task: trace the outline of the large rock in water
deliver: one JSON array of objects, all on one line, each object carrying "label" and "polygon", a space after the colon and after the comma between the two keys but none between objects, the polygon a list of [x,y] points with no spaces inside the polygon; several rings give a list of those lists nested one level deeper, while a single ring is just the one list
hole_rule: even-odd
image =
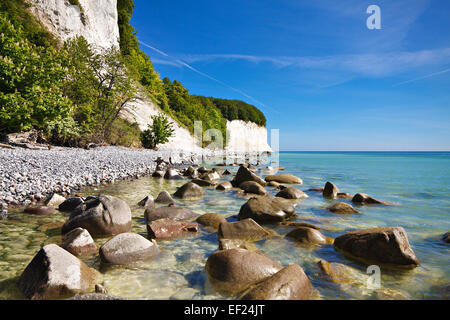
[{"label": "large rock in water", "polygon": [[46,206],[53,207],[57,207],[62,203],[66,201],[66,198],[60,195],[55,193],[56,194],[54,194],[46,200]]},{"label": "large rock in water", "polygon": [[132,233],[122,233],[117,235],[100,247],[100,257],[103,262],[115,264],[127,264],[139,261],[150,260],[161,252],[155,242],[150,241],[138,234]]},{"label": "large rock in water", "polygon": [[239,188],[243,190],[246,193],[248,193],[260,195],[265,195],[268,193],[267,192],[263,186],[262,186],[258,183],[254,181],[245,181],[239,185]]},{"label": "large rock in water", "polygon": [[167,206],[169,207],[151,208],[146,208],[144,215],[147,222],[166,218],[174,220],[187,220],[195,218],[200,215],[196,213],[187,208],[175,206]]},{"label": "large rock in water", "polygon": [[238,217],[240,221],[247,218],[251,218],[259,223],[266,223],[281,222],[295,215],[295,208],[291,201],[282,198],[276,197],[265,196],[263,197],[255,197],[248,200],[241,208]]},{"label": "large rock in water", "polygon": [[179,173],[177,170],[173,169],[169,169],[165,172],[164,177],[164,179],[175,180],[183,180],[183,178]]},{"label": "large rock in water", "polygon": [[227,221],[224,216],[216,213],[208,213],[200,216],[196,219],[196,222],[206,227],[210,227],[216,230],[218,229],[220,224],[222,223],[226,223]]},{"label": "large rock in water", "polygon": [[127,203],[118,198],[101,194],[98,198],[94,198],[86,201],[76,208],[76,209],[70,216],[69,220],[62,226],[62,234],[65,234],[74,229],[80,227],[87,230],[90,234],[99,236],[104,235],[115,235],[120,233],[129,232],[131,229],[131,210]]},{"label": "large rock in water", "polygon": [[261,178],[256,175],[247,168],[243,167],[245,166],[240,166],[236,175],[232,181],[233,186],[237,187],[244,182],[248,181],[252,181],[256,182],[262,186],[266,186],[266,182]]},{"label": "large rock in water", "polygon": [[257,241],[261,239],[270,235],[271,234],[252,219],[245,219],[240,221],[234,222],[224,222],[219,225],[218,234],[218,239],[238,239],[250,241]]},{"label": "large rock in water", "polygon": [[171,204],[175,203],[175,202],[168,192],[166,190],[162,190],[158,195],[155,201],[157,203],[167,204]]},{"label": "large rock in water", "polygon": [[371,204],[388,205],[388,203],[377,200],[370,196],[366,194],[362,193],[356,193],[352,199],[352,201],[353,203],[362,205]]},{"label": "large rock in water", "polygon": [[325,236],[323,236],[321,232],[316,229],[307,227],[297,227],[297,228],[288,233],[286,236],[287,237],[294,239],[298,242],[304,244],[326,244],[327,240]]},{"label": "large rock in water", "polygon": [[101,275],[95,270],[90,268],[83,262],[62,248],[54,244],[50,244],[43,247],[35,256],[19,278],[18,286],[25,296],[30,299],[54,299],[66,297],[78,293],[88,292],[93,290],[97,281],[101,280]]},{"label": "large rock in water", "polygon": [[149,239],[172,239],[186,236],[194,234],[198,232],[198,224],[194,222],[180,220],[164,219],[158,219],[158,220],[147,222],[147,231]]},{"label": "large rock in water", "polygon": [[240,298],[243,300],[305,300],[309,299],[312,292],[313,287],[308,277],[300,266],[294,264],[284,268],[270,277],[264,280],[248,291]]},{"label": "large rock in water", "polygon": [[279,197],[287,199],[303,199],[308,198],[308,195],[302,191],[294,187],[285,187],[275,195],[277,196],[275,197]]},{"label": "large rock in water", "polygon": [[69,198],[63,202],[58,206],[59,211],[64,212],[71,212],[75,210],[79,205],[83,204],[84,200],[80,197],[72,197],[70,198]]},{"label": "large rock in water", "polygon": [[381,264],[390,267],[394,267],[413,268],[419,265],[419,262],[410,246],[406,232],[402,227],[381,227],[350,232],[336,238],[334,242],[335,249],[356,260],[369,264]]},{"label": "large rock in water", "polygon": [[231,249],[218,251],[212,254],[208,259],[205,266],[206,272],[211,283],[216,291],[223,294],[237,294],[250,286],[278,272],[282,267],[279,263],[261,254],[243,249]]},{"label": "large rock in water", "polygon": [[348,214],[357,213],[359,212],[355,209],[349,204],[342,202],[337,202],[327,207],[326,209],[331,212],[339,214]]},{"label": "large rock in water", "polygon": [[336,198],[339,191],[338,187],[334,185],[334,184],[330,182],[326,182],[325,186],[323,190],[323,197],[328,198],[332,198],[332,199]]},{"label": "large rock in water", "polygon": [[205,191],[198,185],[192,182],[188,182],[179,188],[174,194],[174,196],[180,198],[184,199],[193,200],[202,198],[205,194]]},{"label": "large rock in water", "polygon": [[291,174],[279,174],[277,175],[269,175],[265,177],[265,179],[267,182],[274,181],[279,183],[290,184],[299,184],[299,185],[303,184],[303,180]]},{"label": "large rock in water", "polygon": [[62,242],[62,248],[63,248],[72,254],[76,256],[97,252],[98,248],[88,231],[85,229],[77,228],[72,230],[63,237]]},{"label": "large rock in water", "polygon": [[220,190],[222,191],[229,190],[233,188],[233,186],[230,181],[224,181],[220,183],[216,188],[216,190]]}]

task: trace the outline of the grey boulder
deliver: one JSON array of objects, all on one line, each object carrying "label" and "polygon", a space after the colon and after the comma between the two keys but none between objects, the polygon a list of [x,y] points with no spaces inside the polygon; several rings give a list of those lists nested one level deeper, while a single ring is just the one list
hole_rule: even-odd
[{"label": "grey boulder", "polygon": [[18,286],[24,295],[29,299],[54,299],[61,298],[75,294],[93,291],[96,283],[101,279],[101,275],[95,270],[90,268],[83,262],[67,251],[55,244],[50,244],[45,246],[39,251],[26,268],[20,277],[18,282]]},{"label": "grey boulder", "polygon": [[261,197],[255,197],[248,200],[241,208],[238,217],[240,221],[247,218],[251,218],[259,223],[268,223],[281,222],[295,216],[295,208],[291,201],[282,198],[276,197],[265,196]]},{"label": "grey boulder", "polygon": [[152,259],[161,252],[155,242],[150,241],[138,234],[132,233],[122,233],[115,236],[100,247],[100,257],[103,262],[114,264],[127,264],[139,261],[143,261]]},{"label": "grey boulder", "polygon": [[101,194],[98,198],[94,198],[86,201],[81,205],[77,207],[70,216],[69,220],[62,226],[62,234],[65,234],[74,229],[80,227],[87,230],[92,236],[113,235],[131,231],[131,210],[127,203],[118,198]]}]

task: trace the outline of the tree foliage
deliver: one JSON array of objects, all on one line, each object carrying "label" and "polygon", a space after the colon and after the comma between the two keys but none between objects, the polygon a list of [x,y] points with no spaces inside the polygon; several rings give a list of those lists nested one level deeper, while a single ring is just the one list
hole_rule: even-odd
[{"label": "tree foliage", "polygon": [[0,132],[5,133],[27,130],[34,128],[43,129],[48,122],[67,117],[70,110],[70,101],[63,94],[62,89],[64,85],[67,70],[65,66],[64,55],[51,47],[41,47],[30,42],[22,28],[14,26],[4,13],[0,13]]},{"label": "tree foliage", "polygon": [[162,114],[152,116],[152,125],[148,125],[148,129],[143,131],[141,134],[141,141],[142,145],[146,148],[153,149],[159,144],[163,144],[168,142],[170,137],[174,136],[174,130],[172,125],[169,121],[167,117]]}]

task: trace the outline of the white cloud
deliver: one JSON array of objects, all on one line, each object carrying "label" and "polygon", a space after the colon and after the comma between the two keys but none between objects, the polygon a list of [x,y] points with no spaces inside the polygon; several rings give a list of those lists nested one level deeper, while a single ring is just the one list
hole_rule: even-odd
[{"label": "white cloud", "polygon": [[450,63],[450,48],[427,50],[408,52],[395,52],[376,54],[352,54],[328,56],[316,57],[312,56],[294,57],[281,56],[277,57],[236,54],[215,54],[193,55],[183,55],[182,59],[190,63],[201,62],[209,62],[217,60],[241,61],[245,61],[253,63],[270,63],[279,68],[291,67],[295,68],[316,69],[332,71],[341,71],[348,72],[359,75],[374,77],[380,77],[392,75],[417,68]]}]

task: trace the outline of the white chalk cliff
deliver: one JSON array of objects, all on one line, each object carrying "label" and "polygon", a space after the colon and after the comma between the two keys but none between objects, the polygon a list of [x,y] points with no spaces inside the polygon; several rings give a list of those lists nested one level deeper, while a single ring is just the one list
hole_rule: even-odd
[{"label": "white chalk cliff", "polygon": [[[117,0],[78,0],[81,8],[75,5],[71,5],[68,0],[27,0],[31,5],[31,11],[49,31],[63,41],[67,40],[76,36],[83,36],[94,48],[105,49],[113,47],[119,47],[119,32],[118,23]],[[265,127],[258,126],[254,123],[236,120],[226,122],[229,133],[229,143],[226,151],[251,152],[272,151],[267,142],[267,131]],[[128,105],[123,115],[131,121],[136,121],[142,131],[152,122],[150,116],[158,114],[162,111],[149,99],[143,96]],[[176,134],[167,143],[158,147],[162,149],[172,149],[190,151],[199,151],[199,145],[189,131],[181,126],[171,118]]]}]

